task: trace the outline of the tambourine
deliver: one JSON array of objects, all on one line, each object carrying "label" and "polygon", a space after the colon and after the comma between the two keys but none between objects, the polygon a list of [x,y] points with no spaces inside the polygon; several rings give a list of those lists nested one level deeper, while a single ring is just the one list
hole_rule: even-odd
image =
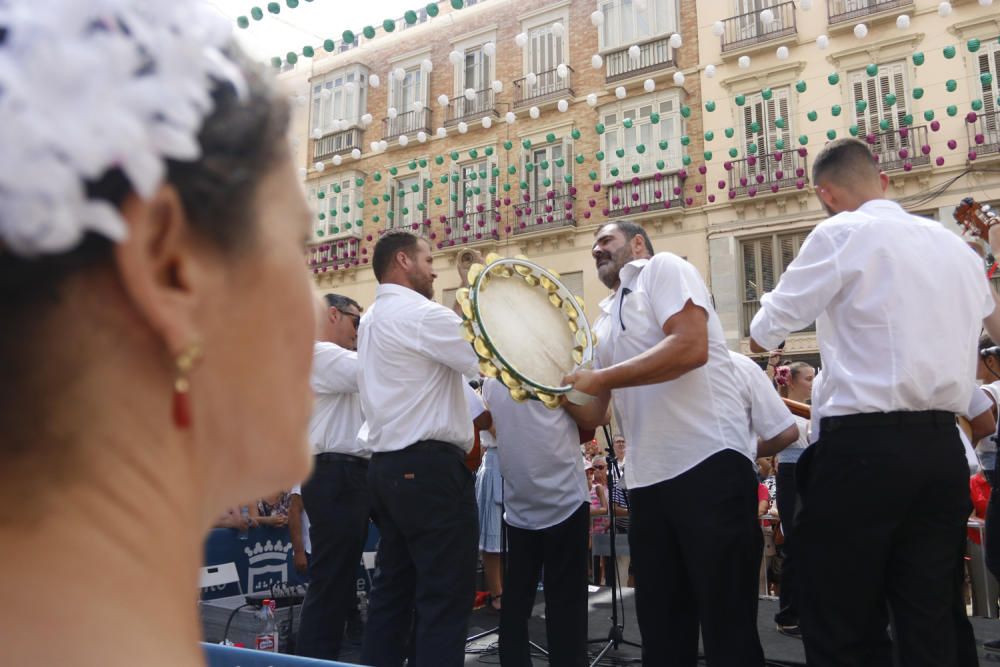
[{"label": "tambourine", "polygon": [[562,394],[574,403],[583,404],[592,398],[562,383],[562,378],[578,368],[591,366],[593,359],[596,339],[587,321],[582,302],[559,279],[559,275],[522,257],[506,258],[491,253],[483,263],[472,264],[468,273],[469,288],[462,288],[455,294],[463,316],[463,335],[473,346],[480,359],[480,369],[483,375],[499,379],[509,390],[513,398],[519,402],[534,398],[553,409],[559,407]]}]

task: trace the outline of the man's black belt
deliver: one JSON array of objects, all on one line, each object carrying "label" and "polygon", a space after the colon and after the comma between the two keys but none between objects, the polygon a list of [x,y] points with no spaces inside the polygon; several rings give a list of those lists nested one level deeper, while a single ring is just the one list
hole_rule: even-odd
[{"label": "man's black belt", "polygon": [[368,460],[357,456],[332,452],[326,452],[315,455],[316,464],[322,463],[341,462],[351,463],[366,466],[368,465]]},{"label": "man's black belt", "polygon": [[423,440],[415,443],[401,450],[373,454],[373,458],[388,455],[404,452],[419,452],[423,451],[432,452],[441,452],[457,456],[464,461],[467,454],[462,448],[455,444],[437,440]]},{"label": "man's black belt", "polygon": [[931,410],[929,411],[903,411],[880,413],[865,413],[827,417],[822,418],[820,422],[820,433],[827,433],[841,429],[852,428],[906,426],[955,426],[955,413],[944,411]]}]

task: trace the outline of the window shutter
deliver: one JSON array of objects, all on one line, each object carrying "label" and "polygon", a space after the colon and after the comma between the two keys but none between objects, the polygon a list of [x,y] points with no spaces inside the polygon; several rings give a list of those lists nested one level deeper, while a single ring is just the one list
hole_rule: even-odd
[{"label": "window shutter", "polygon": [[864,90],[864,73],[860,72],[853,72],[850,76],[850,82],[852,98],[852,113],[855,118],[855,122],[858,128],[858,133],[860,137],[867,135],[868,131],[868,127],[867,120],[864,114],[857,113],[857,102],[865,99]]},{"label": "window shutter", "polygon": [[760,269],[759,296],[774,289],[776,282],[776,278],[774,262],[774,246],[772,237],[767,237],[760,240]]}]

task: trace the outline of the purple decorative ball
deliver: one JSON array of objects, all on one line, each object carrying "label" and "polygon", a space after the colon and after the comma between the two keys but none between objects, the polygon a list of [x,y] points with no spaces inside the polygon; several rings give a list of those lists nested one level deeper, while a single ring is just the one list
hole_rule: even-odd
[{"label": "purple decorative ball", "polygon": [[930,123],[930,129],[934,132],[936,132],[940,130],[940,122],[936,120],[935,120]]},{"label": "purple decorative ball", "polygon": [[957,148],[957,142],[955,139],[952,139],[948,140],[947,145],[949,149],[954,150]]},{"label": "purple decorative ball", "polygon": [[923,155],[929,155],[931,151],[931,147],[929,144],[925,144],[921,147],[921,151]]}]

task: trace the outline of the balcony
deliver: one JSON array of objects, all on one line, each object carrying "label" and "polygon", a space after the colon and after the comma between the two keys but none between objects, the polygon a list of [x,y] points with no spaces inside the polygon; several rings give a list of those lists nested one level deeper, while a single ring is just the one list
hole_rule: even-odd
[{"label": "balcony", "polygon": [[575,226],[573,211],[575,196],[568,194],[558,194],[554,191],[549,191],[545,198],[530,201],[514,206],[515,218],[512,232],[516,235],[569,226]]},{"label": "balcony", "polygon": [[927,145],[928,137],[928,129],[926,125],[911,127],[903,127],[898,129],[875,133],[869,133],[865,138],[882,171],[888,172],[898,170],[908,171],[914,167],[930,165],[931,160],[929,154],[923,153],[923,147]]},{"label": "balcony", "polygon": [[805,157],[796,150],[780,151],[727,162],[729,198],[748,196],[753,197],[762,192],[778,193],[782,188],[794,187],[801,190],[807,181]]},{"label": "balcony", "polygon": [[383,119],[383,139],[388,140],[398,138],[399,136],[412,134],[422,130],[426,132],[430,132],[430,109],[425,108],[419,111],[410,111],[398,114],[395,118],[387,118]]},{"label": "balcony", "polygon": [[308,250],[308,268],[312,269],[313,274],[321,274],[329,271],[348,268],[359,264],[361,260],[360,255],[360,238],[353,237],[333,240],[310,246]]},{"label": "balcony", "polygon": [[326,135],[313,141],[313,161],[324,161],[336,155],[348,153],[355,148],[360,148],[362,130],[356,127]]},{"label": "balcony", "polygon": [[[791,1],[778,4],[756,11],[724,19],[724,31],[721,42],[721,49],[724,54],[771,42],[797,33],[795,6]],[[766,22],[762,19],[763,12],[770,12],[773,19]]]},{"label": "balcony", "polygon": [[450,247],[499,239],[500,221],[502,217],[498,211],[491,209],[485,209],[466,212],[460,212],[456,215],[446,219],[444,224],[443,237],[439,247]]},{"label": "balcony", "polygon": [[473,121],[489,115],[498,116],[495,101],[495,92],[491,89],[476,91],[474,98],[470,100],[463,95],[452,98],[449,104],[447,118],[445,124],[448,126],[463,122]]},{"label": "balcony", "polygon": [[574,96],[571,84],[573,68],[566,66],[566,77],[559,77],[557,68],[537,74],[533,85],[528,83],[528,76],[514,81],[515,90],[514,95],[514,108],[520,108],[535,105],[544,102],[566,97],[570,98]]},{"label": "balcony", "polygon": [[616,184],[608,190],[608,218],[671,208],[673,206],[683,206],[683,182],[677,174],[662,175],[657,174],[642,178],[636,177],[620,185]]},{"label": "balcony", "polygon": [[676,67],[674,50],[669,44],[669,36],[638,44],[640,54],[637,60],[631,59],[628,54],[629,46],[607,54],[604,59],[606,67],[606,83],[611,83],[657,71]]},{"label": "balcony", "polygon": [[995,111],[991,113],[979,113],[975,122],[966,124],[970,151],[974,151],[977,157],[987,155],[995,155],[1000,154],[1000,111]]},{"label": "balcony", "polygon": [[860,19],[873,15],[913,6],[913,0],[828,0],[828,22],[831,26],[839,24],[855,23]]}]

